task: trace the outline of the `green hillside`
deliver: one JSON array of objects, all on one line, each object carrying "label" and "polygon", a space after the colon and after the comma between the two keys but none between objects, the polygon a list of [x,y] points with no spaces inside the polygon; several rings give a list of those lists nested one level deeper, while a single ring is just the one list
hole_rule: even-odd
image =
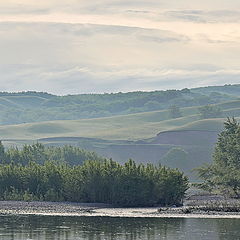
[{"label": "green hillside", "polygon": [[217,96],[217,95],[220,96],[221,94],[225,95],[236,96],[234,97],[239,97],[240,88],[240,84],[236,85],[226,84],[228,85],[220,86],[216,86],[204,87],[192,89],[193,92],[204,94],[209,94]]},{"label": "green hillside", "polygon": [[[61,120],[72,120],[98,118],[124,115],[147,112],[166,110],[174,106],[181,108],[202,106],[209,104],[217,104],[229,101],[234,101],[239,100],[240,85],[227,85],[225,86],[221,86],[201,88],[176,90],[144,92],[115,93],[95,94],[81,94],[75,95],[57,96],[46,93],[32,92],[8,93],[4,92],[0,92],[0,125],[6,125],[35,122]],[[232,109],[239,107],[233,104]]]},{"label": "green hillside", "polygon": [[237,117],[240,116],[240,100],[236,101],[232,101],[215,105],[213,106],[220,107],[223,109],[221,118],[211,119],[202,119],[198,111],[198,107],[191,107],[181,108],[182,117],[172,119],[169,115],[169,110],[164,110],[132,114],[110,117],[91,119],[67,120],[49,121],[34,123],[30,123],[14,125],[4,125],[0,126],[0,134],[2,139],[34,140],[42,138],[57,137],[81,137],[107,139],[118,140],[140,140],[154,137],[159,132],[173,130],[209,130],[220,131],[222,123],[227,116],[233,116]]}]

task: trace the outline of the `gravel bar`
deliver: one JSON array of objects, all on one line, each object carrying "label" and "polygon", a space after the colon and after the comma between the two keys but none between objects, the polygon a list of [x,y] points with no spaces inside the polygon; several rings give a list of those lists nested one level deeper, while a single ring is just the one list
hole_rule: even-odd
[{"label": "gravel bar", "polygon": [[99,203],[83,203],[61,202],[38,202],[10,201],[0,201],[0,215],[43,215],[52,216],[71,216],[106,217],[138,217],[167,218],[240,218],[240,213],[228,212],[211,212],[197,211],[189,213],[184,213],[187,207],[169,208],[163,208],[159,211],[160,207],[134,208],[122,208],[114,207],[111,205]]}]

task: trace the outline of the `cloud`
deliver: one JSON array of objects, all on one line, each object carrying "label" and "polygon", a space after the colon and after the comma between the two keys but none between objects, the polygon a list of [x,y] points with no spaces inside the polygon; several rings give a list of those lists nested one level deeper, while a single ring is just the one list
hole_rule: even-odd
[{"label": "cloud", "polygon": [[205,23],[233,23],[240,22],[240,11],[232,10],[222,10],[214,11],[194,10],[176,10],[172,11],[167,11],[163,14],[170,20],[180,20],[192,22]]},{"label": "cloud", "polygon": [[13,15],[24,14],[39,15],[48,14],[50,13],[50,9],[46,8],[35,8],[34,6],[30,6],[16,5],[16,6],[1,8],[0,9],[0,16],[3,15]]},{"label": "cloud", "polygon": [[[159,57],[156,51],[161,51],[167,48],[173,44],[180,44],[189,40],[187,37],[170,31],[165,31],[133,27],[115,26],[88,24],[71,24],[49,23],[0,23],[0,46],[2,49],[2,53],[0,56],[0,63],[7,64],[5,63],[45,64],[49,64],[53,65],[58,64],[89,64],[105,66],[112,65],[122,65],[122,67],[129,65],[145,64],[149,65],[156,61]],[[172,46],[172,48],[177,48],[177,46]]]},{"label": "cloud", "polygon": [[209,43],[205,36],[198,36],[199,42],[194,41],[186,36],[169,31],[131,27],[88,24],[34,23],[0,23],[0,46],[2,50],[0,57],[0,83],[3,91],[16,91],[25,90],[48,91],[58,94],[100,92],[110,92],[178,88],[199,86],[213,84],[221,84],[237,82],[240,74],[237,67],[238,59],[236,52],[239,48],[238,44],[227,43],[223,44]]},{"label": "cloud", "polygon": [[[197,65],[195,70],[193,65],[191,69],[163,69],[135,68],[123,69],[116,67],[107,68],[99,70],[94,67],[96,66],[67,66],[69,67],[60,66],[53,68],[45,66],[31,65],[10,65],[0,68],[0,73],[2,77],[0,81],[2,87],[0,91],[18,91],[27,90],[46,91],[57,94],[65,94],[88,93],[99,92],[97,93],[110,92],[144,90],[169,89],[180,89],[186,87],[193,87],[209,85],[217,85],[229,83],[238,83],[240,75],[240,69],[217,69],[212,66],[206,71],[204,66],[200,71]],[[2,84],[2,83],[7,80],[6,84]],[[10,73],[14,71],[15,75]]]},{"label": "cloud", "polygon": [[163,43],[180,42],[186,42],[190,40],[188,37],[175,34],[163,34],[162,36],[146,35],[140,35],[139,38],[140,39],[144,41],[149,41],[159,43]]},{"label": "cloud", "polygon": [[68,93],[117,91],[146,90],[173,88],[178,88],[216,84],[239,82],[239,73],[238,68],[240,48],[240,27],[238,6],[240,2],[233,0],[205,0],[199,1],[185,0],[181,1],[145,0],[100,0],[96,2],[81,0],[43,0],[38,2],[31,0],[11,0],[0,3],[0,82],[3,90],[31,90],[48,91],[59,94]]}]

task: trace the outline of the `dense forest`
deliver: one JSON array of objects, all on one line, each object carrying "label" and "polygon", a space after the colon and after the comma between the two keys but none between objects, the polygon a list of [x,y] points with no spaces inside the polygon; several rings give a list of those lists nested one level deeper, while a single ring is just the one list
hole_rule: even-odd
[{"label": "dense forest", "polygon": [[87,152],[77,148],[68,146],[62,147],[54,147],[46,148],[40,144],[33,144],[35,145],[26,146],[22,149],[12,148],[6,151],[2,145],[0,150],[1,154],[0,175],[0,200],[24,200],[29,201],[33,200],[50,201],[100,202],[113,204],[119,206],[151,206],[155,204],[168,205],[177,205],[181,204],[186,190],[188,189],[188,179],[180,172],[176,169],[172,169],[162,166],[157,167],[151,164],[143,165],[137,165],[132,159],[122,165],[112,160],[104,159],[92,153]]},{"label": "dense forest", "polygon": [[[14,93],[0,92],[0,124],[15,124],[29,122],[35,122],[53,120],[68,120],[88,118],[94,118],[111,116],[167,109],[171,109],[173,106],[180,107],[201,106],[235,100],[239,97],[240,85],[225,85],[225,86],[190,89],[144,92],[115,93],[95,94],[85,94],[61,96],[56,96],[51,94],[38,92],[24,92]],[[181,116],[180,112],[173,112],[173,117]]]}]

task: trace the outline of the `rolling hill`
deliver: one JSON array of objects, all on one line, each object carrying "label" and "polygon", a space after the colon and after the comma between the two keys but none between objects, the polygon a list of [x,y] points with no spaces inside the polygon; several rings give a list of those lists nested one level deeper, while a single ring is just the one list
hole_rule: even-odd
[{"label": "rolling hill", "polygon": [[19,124],[15,125],[0,125],[0,134],[2,139],[34,140],[42,138],[57,137],[79,137],[96,138],[118,140],[139,140],[154,137],[159,132],[174,130],[209,130],[220,131],[221,129],[222,123],[227,116],[233,116],[237,117],[240,116],[240,100],[213,105],[223,109],[221,118],[209,119],[202,119],[198,111],[198,107],[191,107],[181,108],[182,117],[172,119],[169,115],[169,110],[164,110],[140,113],[109,117],[89,119],[69,120],[46,121],[44,122]]},{"label": "rolling hill", "polygon": [[166,110],[172,106],[176,106],[181,108],[192,107],[197,107],[209,104],[217,104],[229,101],[239,100],[240,85],[227,85],[223,86],[218,86],[192,89],[172,90],[163,91],[119,93],[91,94],[85,94],[58,96],[46,93],[36,92],[26,92],[12,93],[0,92],[0,125],[6,125],[46,121],[65,120],[71,120],[99,118],[148,112]]}]

